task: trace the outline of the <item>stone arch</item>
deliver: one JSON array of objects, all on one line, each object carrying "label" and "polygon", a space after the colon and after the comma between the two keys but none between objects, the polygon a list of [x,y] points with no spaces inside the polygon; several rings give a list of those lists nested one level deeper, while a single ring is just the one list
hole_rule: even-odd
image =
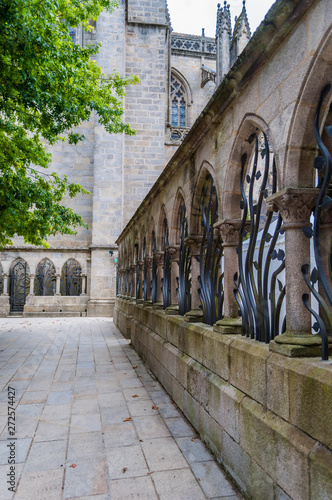
[{"label": "stone arch", "polygon": [[30,270],[28,262],[24,259],[20,257],[16,257],[11,264],[9,274],[9,284],[10,306],[11,311],[23,312],[23,310],[27,295],[29,294],[30,288]]},{"label": "stone arch", "polygon": [[170,240],[171,244],[178,245],[180,244],[180,208],[183,203],[187,209],[185,201],[185,197],[183,189],[179,187],[175,196],[173,209],[172,214],[172,220],[170,230]]},{"label": "stone arch", "polygon": [[60,294],[63,296],[79,296],[82,292],[82,281],[81,277],[82,273],[82,267],[76,259],[70,258],[62,266],[60,282]]},{"label": "stone arch", "polygon": [[154,218],[151,216],[149,224],[149,230],[147,236],[147,255],[152,256],[153,250],[153,243],[152,232],[155,231],[155,225]]},{"label": "stone arch", "polygon": [[[313,164],[317,149],[314,134],[314,125],[315,115],[321,92],[325,85],[330,84],[332,80],[331,65],[329,65],[332,40],[332,29],[330,26],[324,35],[314,56],[312,62],[303,79],[299,92],[299,96],[293,112],[290,124],[285,155],[284,168],[285,187],[312,187],[314,180],[314,173]],[[332,100],[332,92],[330,92],[328,97],[324,100],[321,113],[321,125],[323,126],[330,109]]]},{"label": "stone arch", "polygon": [[191,205],[190,216],[188,216],[188,221],[189,225],[190,235],[196,236],[201,234],[202,230],[201,225],[201,209],[202,191],[204,186],[208,181],[209,176],[211,176],[213,180],[214,184],[216,188],[216,196],[219,204],[219,192],[217,180],[215,171],[212,165],[208,161],[204,160],[198,172],[195,185]]},{"label": "stone arch", "polygon": [[159,217],[158,225],[156,229],[156,235],[157,249],[160,251],[164,251],[165,249],[164,234],[164,224],[165,218],[167,221],[167,217],[166,208],[164,204],[161,207]]},{"label": "stone arch", "polygon": [[[267,124],[262,118],[255,114],[246,114],[242,121],[235,139],[233,145],[227,166],[221,199],[220,212],[222,215],[222,219],[237,219],[241,218],[241,211],[240,207],[241,199],[240,185],[241,175],[241,158],[246,154],[248,159],[247,163],[250,164],[250,158],[252,157],[254,149],[254,143],[249,143],[248,139],[254,132],[261,131],[265,133],[274,152],[277,148],[274,139]],[[280,172],[278,155],[275,152],[275,159],[277,168],[278,184],[280,187]]]},{"label": "stone arch", "polygon": [[46,257],[41,260],[36,267],[34,285],[34,294],[37,296],[51,296],[55,295],[56,291],[56,269],[54,264],[51,259]]}]

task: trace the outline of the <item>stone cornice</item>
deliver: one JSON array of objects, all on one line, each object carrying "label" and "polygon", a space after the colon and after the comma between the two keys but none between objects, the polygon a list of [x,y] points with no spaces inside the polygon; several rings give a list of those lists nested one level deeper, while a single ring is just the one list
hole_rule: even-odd
[{"label": "stone cornice", "polygon": [[279,0],[273,5],[264,19],[235,63],[219,86],[202,112],[196,120],[190,131],[140,205],[131,219],[126,225],[116,242],[118,244],[125,238],[140,217],[144,214],[175,172],[193,155],[210,129],[218,123],[225,112],[235,98],[249,83],[252,78],[264,65],[296,26],[308,10],[315,2],[311,0],[289,0],[285,2]]}]

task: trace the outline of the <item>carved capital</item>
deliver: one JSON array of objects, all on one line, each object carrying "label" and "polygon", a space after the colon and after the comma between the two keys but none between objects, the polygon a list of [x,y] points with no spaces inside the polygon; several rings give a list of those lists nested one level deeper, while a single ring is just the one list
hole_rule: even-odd
[{"label": "carved capital", "polygon": [[312,210],[314,207],[319,193],[319,189],[311,188],[301,188],[297,189],[287,188],[265,199],[269,210],[276,212],[280,212],[284,222],[284,229],[297,228],[303,228],[309,224],[310,217]]},{"label": "carved capital", "polygon": [[180,247],[177,245],[175,246],[168,246],[166,249],[167,252],[169,253],[171,261],[178,261],[179,259],[179,251]]},{"label": "carved capital", "polygon": [[238,245],[240,229],[241,225],[241,220],[236,219],[232,220],[223,220],[217,223],[213,226],[220,232],[222,239],[224,247],[229,246],[234,246],[234,247]]},{"label": "carved capital", "polygon": [[152,268],[152,264],[153,258],[150,256],[148,256],[144,258],[144,260],[146,264],[148,269],[151,269]]},{"label": "carved capital", "polygon": [[202,238],[202,236],[196,235],[194,236],[189,236],[185,238],[185,244],[189,247],[191,256],[193,257],[198,255],[200,254],[200,250]]},{"label": "carved capital", "polygon": [[9,274],[5,273],[3,273],[3,278],[8,278],[9,276]]},{"label": "carved capital", "polygon": [[136,266],[134,263],[130,268],[135,275],[136,273]]},{"label": "carved capital", "polygon": [[164,259],[164,253],[162,252],[154,252],[154,253],[153,257],[158,267],[163,265]]},{"label": "carved capital", "polygon": [[137,260],[137,263],[141,272],[143,271],[144,267],[144,262],[143,260],[139,260],[138,262]]}]

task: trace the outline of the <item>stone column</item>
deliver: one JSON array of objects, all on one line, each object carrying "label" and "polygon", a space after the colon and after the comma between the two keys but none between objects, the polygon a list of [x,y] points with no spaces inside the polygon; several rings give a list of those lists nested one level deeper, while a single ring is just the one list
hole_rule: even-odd
[{"label": "stone column", "polygon": [[8,279],[9,277],[7,273],[4,273],[3,276],[3,291],[2,295],[4,296],[8,296],[9,295],[8,292]]},{"label": "stone column", "polygon": [[165,252],[155,252],[154,255],[155,260],[156,258],[157,270],[157,301],[154,305],[155,308],[162,308],[163,306],[162,284],[161,282],[163,275],[164,253]]},{"label": "stone column", "polygon": [[286,291],[286,332],[278,336],[270,344],[270,350],[289,356],[312,356],[319,355],[321,350],[321,338],[317,335],[311,335],[311,316],[302,300],[302,295],[309,292],[301,270],[302,265],[310,263],[310,241],[301,230],[310,225],[310,216],[316,200],[319,190],[311,188],[303,188],[297,189],[287,188],[267,198],[269,208],[280,212],[284,222],[283,228],[285,232],[285,257]]},{"label": "stone column", "polygon": [[241,318],[238,317],[238,311],[239,307],[235,298],[234,291],[235,286],[234,281],[234,276],[238,271],[238,258],[236,249],[237,249],[239,241],[239,235],[241,224],[241,220],[224,220],[215,224],[215,228],[220,232],[223,241],[222,245],[224,250],[224,279],[223,283],[224,293],[224,318],[218,321],[214,326],[214,330],[224,334],[241,334],[242,322]]},{"label": "stone column", "polygon": [[82,273],[82,292],[83,293],[79,294],[83,296],[86,295],[86,278],[87,278],[86,274]]},{"label": "stone column", "polygon": [[60,274],[57,273],[55,276],[56,276],[56,291],[55,295],[59,296],[60,294]]},{"label": "stone column", "polygon": [[145,259],[147,267],[147,303],[151,303],[151,291],[152,271],[152,257],[150,256],[145,257]]},{"label": "stone column", "polygon": [[29,295],[32,296],[34,295],[34,284],[35,276],[34,274],[30,274],[30,288]]},{"label": "stone column", "polygon": [[177,291],[177,279],[176,279],[179,275],[179,267],[178,263],[179,259],[179,251],[180,247],[178,245],[174,246],[168,246],[165,251],[169,252],[171,263],[171,306],[166,309],[167,314],[178,314],[178,299],[176,289]]},{"label": "stone column", "polygon": [[141,260],[139,261],[138,261],[140,277],[140,286],[139,295],[140,296],[136,297],[137,301],[143,302],[143,288],[144,270],[144,262],[145,261]]},{"label": "stone column", "polygon": [[203,317],[203,313],[200,307],[201,302],[199,296],[198,292],[199,286],[198,278],[200,274],[200,264],[196,257],[200,257],[200,252],[202,237],[200,236],[190,236],[185,239],[185,244],[189,246],[191,259],[191,310],[185,314],[184,319],[189,322],[197,322],[202,321]]}]

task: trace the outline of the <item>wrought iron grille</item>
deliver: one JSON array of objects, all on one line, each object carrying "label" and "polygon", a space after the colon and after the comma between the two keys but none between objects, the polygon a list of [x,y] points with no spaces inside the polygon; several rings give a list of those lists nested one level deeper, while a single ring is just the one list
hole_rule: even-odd
[{"label": "wrought iron grille", "polygon": [[38,265],[36,272],[35,280],[34,285],[34,291],[35,295],[40,296],[51,296],[55,295],[56,289],[56,283],[55,268],[53,263],[49,259],[45,258]]},{"label": "wrought iron grille", "polygon": [[177,282],[178,286],[177,290],[179,309],[179,314],[183,315],[191,309],[191,258],[189,248],[185,243],[185,239],[188,235],[188,224],[186,214],[186,208],[183,202],[180,207],[180,239],[179,262],[179,277],[177,277]]},{"label": "wrought iron grille", "polygon": [[152,231],[152,248],[153,252],[152,267],[152,304],[156,303],[157,301],[157,272],[158,274],[157,262],[155,252],[156,254],[156,242],[155,231]]},{"label": "wrought iron grille", "polygon": [[116,264],[116,295],[120,294],[119,293],[119,277],[118,264]]},{"label": "wrought iron grille", "polygon": [[148,265],[146,257],[147,257],[146,239],[144,236],[143,245],[144,267],[143,270],[143,297],[144,301],[147,301],[148,287],[147,279],[148,269]]},{"label": "wrought iron grille", "polygon": [[136,299],[140,299],[140,290],[141,286],[140,277],[140,267],[138,261],[139,263],[139,244],[137,243],[135,244],[136,252]]},{"label": "wrought iron grille", "polygon": [[19,312],[23,311],[26,298],[29,292],[29,286],[30,282],[27,267],[27,263],[21,260],[19,260],[13,267],[11,271],[11,280],[10,284],[11,288],[10,293],[10,307],[11,311]]},{"label": "wrought iron grille", "polygon": [[2,295],[3,291],[3,271],[1,265],[0,267],[0,295]]},{"label": "wrought iron grille", "polygon": [[[305,305],[315,319],[313,330],[321,335],[322,341],[322,360],[328,360],[328,351],[329,335],[331,340],[332,326],[332,290],[331,286],[332,278],[332,238],[330,233],[328,248],[323,249],[322,234],[322,227],[325,219],[331,219],[332,200],[331,193],[332,159],[331,155],[324,143],[320,133],[320,115],[323,102],[331,90],[331,85],[327,85],[322,90],[316,112],[314,128],[315,138],[318,147],[321,154],[315,158],[314,167],[318,173],[320,191],[318,197],[314,211],[314,219],[312,227],[308,227],[303,230],[306,236],[313,239],[315,266],[310,274],[310,264],[302,265],[302,273],[310,291],[318,303],[318,310],[315,310],[310,303],[309,294],[304,294],[302,298]],[[332,137],[332,125],[324,127],[328,137]],[[318,287],[314,285],[318,283]]]},{"label": "wrought iron grille", "polygon": [[81,267],[78,262],[74,259],[69,259],[64,265],[62,269],[60,287],[60,291],[61,295],[66,296],[79,296],[82,292],[82,288]]},{"label": "wrought iron grille", "polygon": [[134,296],[133,295],[133,270],[134,269],[130,268],[130,297]]},{"label": "wrought iron grille", "polygon": [[[241,177],[240,186],[242,197],[241,205],[242,219],[239,237],[239,244],[237,249],[239,265],[239,274],[235,274],[235,295],[240,309],[239,313],[242,318],[242,334],[253,339],[267,343],[277,335],[283,333],[286,328],[285,310],[282,315],[282,309],[286,292],[284,280],[280,279],[285,266],[285,253],[282,247],[277,249],[278,240],[283,233],[282,220],[281,215],[274,216],[272,211],[266,213],[265,199],[270,195],[276,192],[277,184],[276,166],[274,157],[272,163],[272,169],[270,173],[271,159],[270,147],[266,134],[254,133],[248,139],[249,143],[255,142],[254,156],[251,168],[247,166],[247,154],[243,155],[241,159]],[[258,167],[261,156],[263,175]],[[246,193],[245,180],[249,189],[248,198]],[[247,230],[247,223],[250,223],[249,240]],[[253,201],[255,193],[258,201]],[[271,261],[275,261],[273,267]]]},{"label": "wrought iron grille", "polygon": [[169,233],[167,220],[165,217],[164,222],[164,259],[163,274],[162,283],[163,305],[164,310],[171,305],[171,261],[169,253],[167,250],[169,246]]},{"label": "wrought iron grille", "polygon": [[218,202],[215,188],[212,177],[208,173],[205,186],[202,191],[202,223],[203,233],[199,259],[200,267],[200,275],[198,279],[200,287],[198,291],[203,313],[203,319],[206,324],[213,325],[217,320],[222,319],[223,296],[224,298],[223,287],[223,273],[220,273],[223,250],[221,236],[215,234],[214,225],[217,221],[218,217]]}]

